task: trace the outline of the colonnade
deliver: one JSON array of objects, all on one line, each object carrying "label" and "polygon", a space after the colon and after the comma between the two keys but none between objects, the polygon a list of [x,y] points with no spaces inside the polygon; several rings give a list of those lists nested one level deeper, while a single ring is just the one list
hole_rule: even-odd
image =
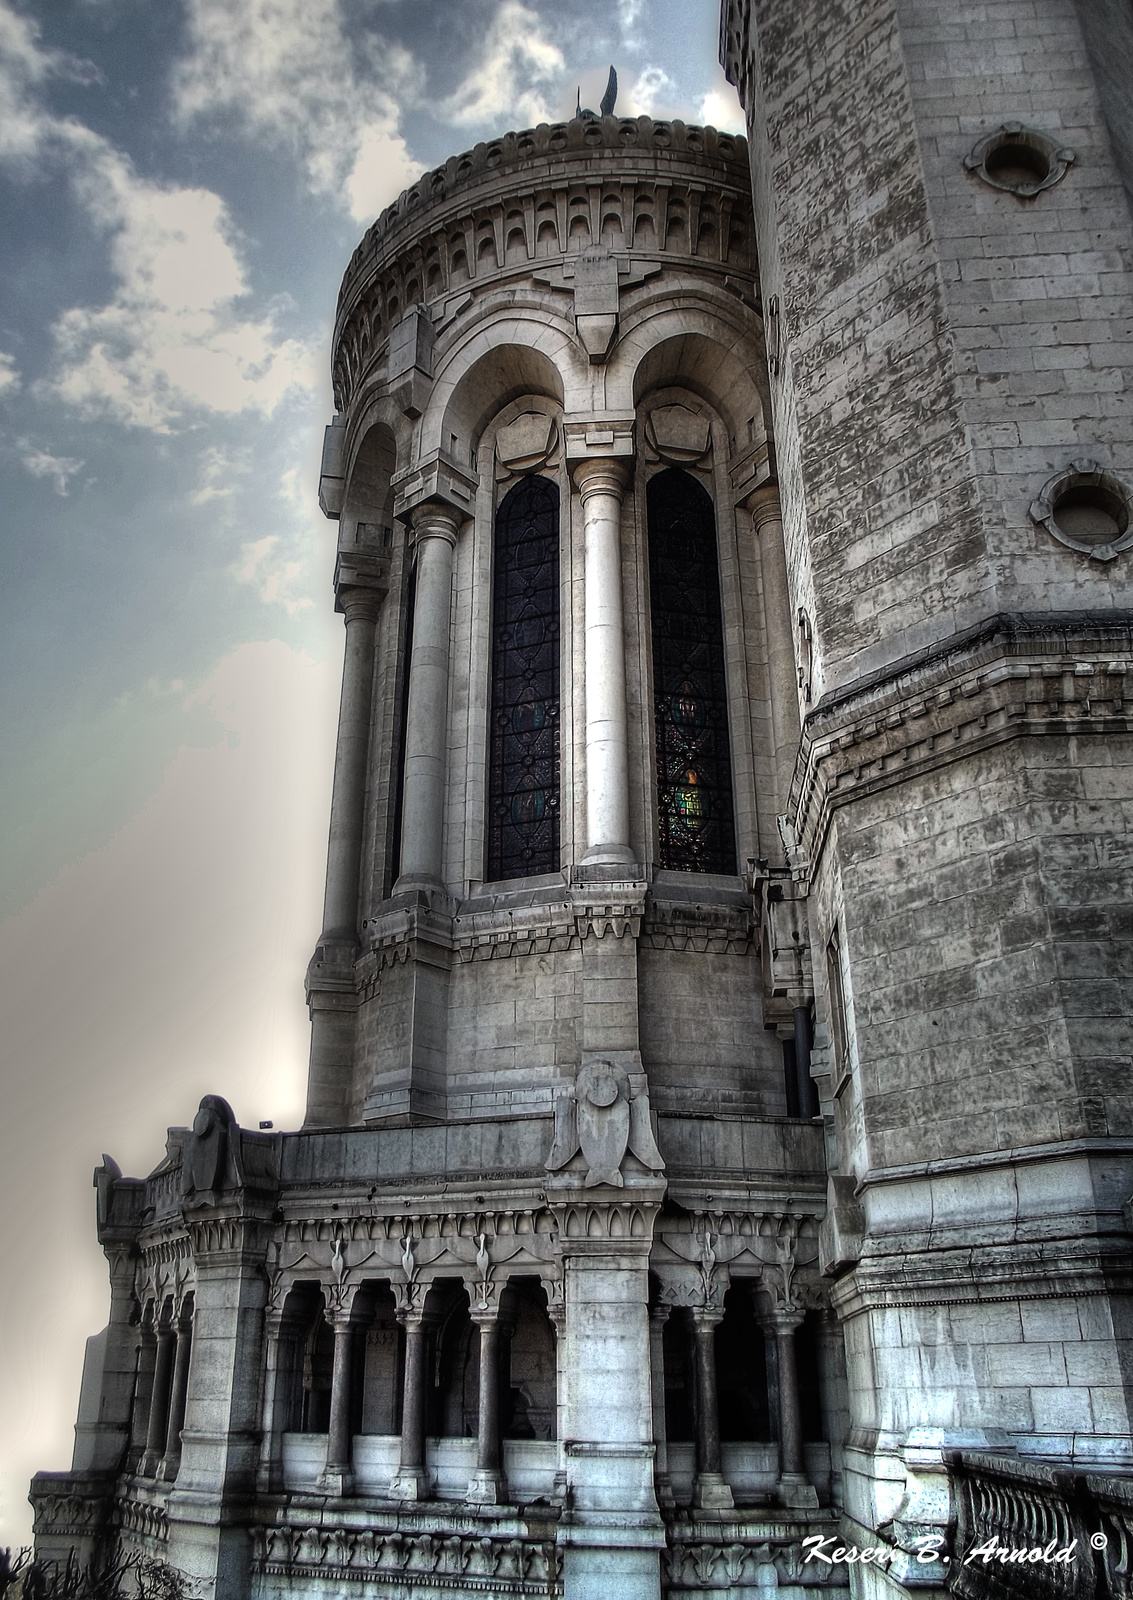
[{"label": "colonnade", "polygon": [[[794,1340],[806,1314],[800,1309],[775,1309],[760,1319],[766,1342],[773,1344],[777,1375],[779,1470],[776,1497],[782,1504],[796,1509],[817,1508],[817,1492],[806,1477],[796,1344]],[[691,1308],[696,1397],[696,1472],[693,1503],[702,1509],[730,1509],[734,1503],[732,1490],[723,1476],[715,1334],[725,1314],[718,1306]],[[666,1424],[663,1331],[673,1308],[661,1301],[650,1310],[650,1355],[652,1367],[658,1498],[662,1505],[674,1503],[669,1475]]]},{"label": "colonnade", "polygon": [[143,1352],[148,1346],[153,1355],[152,1379],[145,1411],[144,1447],[136,1468],[140,1476],[172,1481],[176,1479],[180,1465],[181,1441],[188,1390],[193,1318],[192,1298],[188,1297],[178,1310],[164,1309],[156,1311],[150,1327],[143,1331]]},{"label": "colonnade", "polygon": [[[438,1314],[427,1309],[401,1307],[396,1316],[404,1332],[404,1356],[401,1392],[401,1428],[398,1467],[389,1491],[394,1498],[412,1501],[429,1499],[430,1487],[425,1458],[429,1328],[440,1320]],[[470,1317],[479,1334],[478,1418],[475,1474],[468,1484],[468,1502],[493,1505],[507,1500],[502,1464],[500,1391],[503,1341],[510,1328],[510,1317],[495,1306],[474,1308]],[[337,1306],[323,1312],[334,1334],[326,1462],[319,1487],[329,1494],[350,1494],[353,1488],[352,1419],[354,1412],[355,1340],[366,1331],[367,1321],[356,1316],[353,1306]],[[289,1387],[293,1382],[297,1332],[305,1325],[282,1310],[269,1313],[260,1487],[269,1492],[281,1487],[282,1435],[292,1421]]]},{"label": "colonnade", "polygon": [[[817,1508],[817,1493],[806,1477],[796,1343],[805,1312],[797,1308],[773,1308],[758,1318],[775,1363],[779,1459],[776,1499],[794,1509]],[[418,1307],[400,1307],[395,1314],[405,1333],[398,1465],[388,1493],[405,1501],[427,1500],[432,1492],[426,1464],[427,1391],[429,1374],[428,1329],[440,1320],[438,1313]],[[479,1341],[476,1465],[465,1498],[471,1504],[507,1503],[507,1485],[503,1467],[500,1393],[503,1350],[511,1319],[496,1306],[479,1306],[469,1313]],[[691,1309],[696,1398],[696,1470],[693,1501],[698,1508],[722,1510],[733,1507],[733,1493],[723,1474],[715,1334],[726,1313],[717,1306]],[[328,1494],[349,1495],[353,1490],[353,1430],[356,1373],[355,1342],[369,1324],[348,1306],[330,1306],[322,1313],[334,1334],[326,1460],[319,1487]],[[308,1323],[282,1309],[269,1313],[260,1488],[267,1493],[282,1489],[282,1438],[295,1424],[289,1386],[294,1382],[298,1335]],[[673,1308],[661,1301],[650,1309],[649,1350],[658,1503],[674,1504],[668,1461],[663,1332]],[[559,1316],[549,1315],[555,1336],[560,1432],[565,1432],[561,1308]]]}]

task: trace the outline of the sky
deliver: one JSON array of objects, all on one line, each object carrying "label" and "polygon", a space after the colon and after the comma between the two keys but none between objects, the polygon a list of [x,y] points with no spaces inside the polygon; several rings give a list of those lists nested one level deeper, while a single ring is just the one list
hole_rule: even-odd
[{"label": "sky", "polygon": [[620,115],[645,113],[743,131],[740,110],[717,65],[715,0],[0,0],[0,891],[0,1547],[29,1541],[28,1477],[37,1468],[68,1468],[85,1339],[107,1320],[107,1271],[95,1238],[92,1172],[106,1150],[129,1175],[145,1175],[163,1157],[166,1127],[190,1122],[202,1093],[223,1093],[244,1125],[296,1126],[302,1118],[308,1036],[302,977],[319,928],[342,642],[331,589],[336,528],[316,507],[321,428],[332,416],[329,345],[338,282],[357,241],[379,210],[420,173],[493,134],[569,117],[580,85],[584,104],[598,105],[611,61],[618,67]]}]

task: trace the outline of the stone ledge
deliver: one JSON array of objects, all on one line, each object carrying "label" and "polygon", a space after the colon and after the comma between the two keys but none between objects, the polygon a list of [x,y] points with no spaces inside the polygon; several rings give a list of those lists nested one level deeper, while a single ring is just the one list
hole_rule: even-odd
[{"label": "stone ledge", "polygon": [[1133,668],[1133,616],[1127,612],[1108,614],[1003,614],[821,701],[806,720],[791,792],[790,809],[799,848],[812,867],[819,858],[835,810],[862,797],[931,772],[981,750],[1018,737],[1130,731],[1133,727],[1133,700],[1127,688]]}]

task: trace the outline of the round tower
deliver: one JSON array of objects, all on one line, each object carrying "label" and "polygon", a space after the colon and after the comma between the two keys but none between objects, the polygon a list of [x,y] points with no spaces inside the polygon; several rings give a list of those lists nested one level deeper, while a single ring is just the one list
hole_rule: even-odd
[{"label": "round tower", "polygon": [[[326,435],[319,501],[341,526],[334,587],[347,632],[323,928],[307,976],[313,1028],[307,1121],[298,1133],[246,1132],[212,1096],[145,1185],[101,1169],[102,1231],[124,1261],[110,1385],[92,1364],[83,1459],[103,1476],[65,1475],[70,1496],[119,1494],[129,1539],[191,1576],[206,1597],[369,1594],[396,1580],[423,1597],[461,1593],[657,1600],[661,1592],[811,1581],[798,1553],[811,1531],[831,1532],[840,1479],[840,1368],[816,1270],[826,1174],[810,1079],[810,975],[804,914],[779,837],[800,730],[744,142],[707,128],[585,115],[479,146],[419,180],[369,230],[345,273],[334,337],[335,418]],[[46,1550],[48,1516],[64,1490],[37,1479]]]}]

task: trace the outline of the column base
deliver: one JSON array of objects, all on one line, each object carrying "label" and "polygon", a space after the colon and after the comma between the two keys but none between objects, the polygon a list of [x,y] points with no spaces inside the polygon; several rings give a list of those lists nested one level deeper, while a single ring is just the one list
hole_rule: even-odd
[{"label": "column base", "polygon": [[803,1474],[783,1474],[776,1488],[776,1497],[779,1503],[787,1508],[795,1510],[817,1510],[819,1506],[817,1492]]},{"label": "column base", "polygon": [[669,1474],[665,1472],[655,1474],[655,1487],[658,1504],[665,1508],[673,1508],[676,1503]]},{"label": "column base", "polygon": [[478,1505],[507,1505],[507,1487],[503,1473],[498,1470],[478,1470],[469,1483],[465,1498],[468,1503]]},{"label": "column base", "polygon": [[399,1472],[392,1481],[389,1490],[390,1498],[406,1501],[423,1501],[431,1498],[431,1486],[428,1475],[424,1469]]},{"label": "column base", "polygon": [[147,1478],[156,1478],[159,1474],[162,1458],[156,1452],[146,1451],[142,1456],[137,1467],[137,1472],[140,1477]]},{"label": "column base", "polygon": [[696,1475],[694,1494],[694,1504],[699,1509],[734,1509],[734,1500],[731,1488],[720,1473],[712,1472],[701,1472]]},{"label": "column base", "polygon": [[179,1472],[180,1462],[180,1453],[174,1456],[166,1455],[161,1461],[156,1475],[160,1480],[171,1483],[176,1481]]},{"label": "column base", "polygon": [[318,1492],[326,1495],[340,1497],[351,1495],[354,1489],[354,1478],[352,1470],[348,1467],[328,1466],[318,1479]]},{"label": "column base", "polygon": [[635,854],[629,846],[620,844],[596,844],[588,849],[579,864],[583,866],[608,865],[637,865]]}]

